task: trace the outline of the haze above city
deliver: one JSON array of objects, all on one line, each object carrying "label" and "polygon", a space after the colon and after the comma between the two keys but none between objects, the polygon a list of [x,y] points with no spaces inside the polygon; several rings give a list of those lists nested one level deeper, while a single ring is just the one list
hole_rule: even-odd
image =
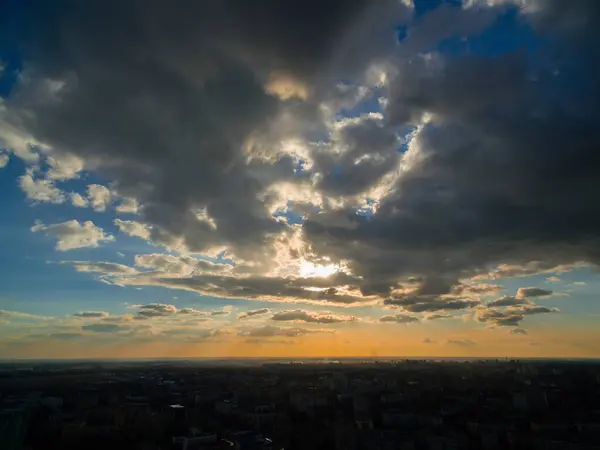
[{"label": "haze above city", "polygon": [[599,243],[600,239],[600,2],[593,0],[305,0],[103,1],[4,1],[0,16],[0,359],[27,358],[427,357],[600,358]]}]

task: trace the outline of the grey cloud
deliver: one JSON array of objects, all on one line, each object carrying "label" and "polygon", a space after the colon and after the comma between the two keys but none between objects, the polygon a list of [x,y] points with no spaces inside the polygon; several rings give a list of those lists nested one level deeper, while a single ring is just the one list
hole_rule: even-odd
[{"label": "grey cloud", "polygon": [[451,298],[446,298],[435,295],[426,295],[416,296],[408,295],[410,296],[395,297],[389,298],[384,301],[384,304],[402,307],[404,310],[415,313],[416,312],[428,312],[450,310],[458,310],[472,308],[479,305],[481,301],[475,300],[450,297]]},{"label": "grey cloud", "polygon": [[436,341],[429,338],[426,338],[421,341],[421,342],[425,344],[432,344],[436,343]]},{"label": "grey cloud", "polygon": [[[573,4],[550,2],[545,9],[556,12],[555,20],[574,14],[588,18],[565,28],[539,28],[541,34],[551,34],[558,44],[552,56],[556,67],[533,74],[524,53],[517,52],[492,59],[480,58],[472,54],[445,59],[441,54],[399,61],[391,81],[385,115],[390,124],[418,126],[403,158],[405,168],[372,217],[359,217],[347,206],[309,218],[303,225],[304,232],[317,254],[329,255],[333,260],[346,260],[355,274],[367,277],[385,293],[400,279],[413,275],[443,274],[454,280],[478,274],[500,264],[519,267],[533,261],[542,261],[550,268],[583,262],[598,262],[597,246],[600,236],[600,205],[588,194],[598,189],[600,158],[595,150],[600,144],[600,116],[593,106],[599,99],[594,83],[600,74],[599,54],[589,43],[596,39],[600,19],[599,8],[589,1]],[[572,68],[571,61],[581,61],[581,70]],[[579,80],[570,84],[570,75]]]},{"label": "grey cloud", "polygon": [[73,314],[73,316],[83,318],[107,318],[108,314],[107,312],[99,311],[84,311]]},{"label": "grey cloud", "polygon": [[551,308],[543,306],[533,305],[523,305],[525,306],[511,307],[508,311],[524,315],[528,315],[543,314],[548,313],[559,312],[559,309],[555,308]]},{"label": "grey cloud", "polygon": [[432,320],[449,319],[454,317],[454,316],[446,314],[431,314],[426,317],[427,320]]},{"label": "grey cloud", "polygon": [[527,299],[522,297],[508,296],[504,296],[487,303],[487,307],[503,307],[517,305],[521,305],[529,303]]},{"label": "grey cloud", "polygon": [[[99,173],[115,184],[118,196],[137,200],[144,207],[138,221],[116,222],[120,229],[168,247],[199,252],[228,249],[234,257],[268,265],[274,261],[276,238],[292,234],[293,227],[272,217],[262,194],[279,182],[314,188],[323,199],[319,211],[307,215],[301,231],[311,258],[327,257],[332,263],[345,262],[356,281],[349,284],[365,295],[386,297],[408,278],[421,277],[417,302],[395,303],[410,312],[454,310],[477,306],[472,293],[448,300],[459,280],[482,276],[504,266],[506,275],[599,262],[600,201],[590,194],[600,188],[600,132],[596,81],[600,76],[598,41],[600,10],[596,1],[547,1],[535,12],[521,12],[549,44],[548,54],[532,63],[524,51],[485,59],[473,53],[448,57],[434,53],[415,55],[446,37],[478,33],[502,8],[441,8],[409,26],[407,41],[395,48],[391,24],[411,13],[397,2],[369,2],[365,0],[291,1],[262,0],[257,7],[243,0],[188,2],[184,7],[154,0],[141,7],[133,0],[107,5],[99,0],[75,3],[59,13],[34,0],[23,18],[24,77],[6,100],[6,121],[44,143],[93,163]],[[305,290],[314,282],[289,281],[284,277],[197,276],[186,278],[148,276],[147,283],[215,296],[258,299],[273,298],[350,304],[366,300],[363,296],[342,294],[333,280],[323,280],[325,292]],[[384,67],[385,81],[376,91],[384,100],[383,118],[369,118],[332,130],[320,106],[338,95],[334,86],[342,79],[360,80],[371,63]],[[314,167],[303,174],[296,171],[298,157],[280,151],[283,138],[297,139],[308,148]],[[380,192],[374,214],[359,216],[355,199],[345,198],[374,187]],[[248,148],[251,140],[267,140],[286,114],[292,124],[273,139],[274,150]],[[394,153],[395,136],[413,130],[404,153]],[[326,136],[318,149],[306,142],[306,136]],[[55,226],[38,225],[34,230],[56,235]],[[88,247],[110,239],[103,234]],[[364,94],[352,94],[352,103]],[[103,32],[110,21],[111,33]]]},{"label": "grey cloud", "polygon": [[477,345],[478,344],[474,341],[467,339],[448,339],[450,340],[446,340],[446,344],[464,347],[469,347]]},{"label": "grey cloud", "polygon": [[395,315],[390,315],[382,316],[379,320],[379,322],[386,323],[397,323],[404,324],[420,322],[418,318],[413,316],[401,314],[397,314]]},{"label": "grey cloud", "polygon": [[174,305],[168,304],[150,304],[146,305],[139,306],[138,315],[142,317],[148,318],[153,317],[160,317],[173,315],[177,313],[177,309]]},{"label": "grey cloud", "polygon": [[179,314],[188,315],[198,315],[202,316],[203,315],[207,315],[208,313],[203,311],[197,310],[193,308],[181,308],[177,310],[178,315]]},{"label": "grey cloud", "polygon": [[489,323],[496,326],[509,326],[514,327],[518,326],[523,319],[524,319],[524,315],[519,313],[519,311],[510,311],[504,312],[492,309],[478,310],[476,316],[478,321],[481,322]]},{"label": "grey cloud", "polygon": [[135,269],[121,264],[109,262],[80,261],[79,261],[62,261],[61,264],[67,264],[72,266],[79,272],[87,272],[107,274],[131,274],[136,273]]},{"label": "grey cloud", "polygon": [[319,313],[297,309],[299,310],[295,310],[281,311],[274,314],[271,318],[271,320],[278,321],[299,321],[312,323],[328,324],[357,321],[356,317],[350,316],[343,316],[330,313]]},{"label": "grey cloud", "polygon": [[161,332],[161,336],[165,336],[177,338],[183,340],[187,342],[199,342],[222,335],[222,330],[218,329],[214,329],[191,327],[178,327],[176,328],[172,328],[166,329]]},{"label": "grey cloud", "polygon": [[374,184],[384,175],[394,169],[400,157],[398,152],[399,142],[393,130],[386,128],[380,118],[365,116],[359,119],[346,119],[343,126],[335,129],[331,143],[326,146],[318,146],[311,156],[315,160],[313,170],[321,175],[317,188],[331,195],[343,196],[359,194]]},{"label": "grey cloud", "polygon": [[528,334],[527,330],[526,330],[522,328],[515,328],[511,330],[510,329],[510,334],[516,335],[518,334],[522,335],[526,335]]},{"label": "grey cloud", "polygon": [[[27,52],[28,81],[15,89],[6,104],[13,120],[42,142],[92,161],[100,172],[116,182],[117,195],[134,199],[144,206],[140,221],[151,226],[153,242],[176,242],[197,253],[224,244],[244,255],[262,245],[270,236],[287,231],[285,226],[270,215],[258,197],[274,181],[294,178],[294,161],[285,157],[273,162],[248,161],[243,149],[248,136],[263,133],[281,110],[304,111],[319,122],[319,93],[338,83],[341,77],[361,73],[374,58],[393,48],[396,21],[410,16],[411,10],[396,1],[339,0],[282,2],[265,0],[251,6],[244,0],[189,2],[176,7],[165,1],[153,0],[142,4],[129,0],[109,5],[99,0],[92,0],[55,11],[44,7],[44,1],[35,2],[23,14],[23,45]],[[281,89],[303,86],[318,99],[302,104],[296,99],[280,99],[281,93]],[[47,95],[31,94],[49,78],[65,84]],[[216,226],[198,219],[194,211],[202,207]],[[111,22],[111,33],[105,33],[105,24]],[[266,180],[254,172],[270,173]]]},{"label": "grey cloud", "polygon": [[84,336],[83,334],[79,333],[53,333],[48,336],[48,338],[52,339],[67,340],[78,339]]},{"label": "grey cloud", "polygon": [[144,254],[135,256],[135,265],[139,267],[150,268],[160,271],[184,275],[188,275],[197,272],[201,273],[206,272],[219,272],[229,270],[232,266],[225,264],[217,264],[209,261],[197,259],[189,256],[179,256],[155,253],[153,254]]},{"label": "grey cloud", "polygon": [[137,285],[153,285],[194,291],[206,295],[230,298],[239,298],[265,300],[296,301],[300,300],[318,303],[349,304],[371,301],[358,293],[352,295],[339,291],[334,287],[341,283],[345,284],[351,281],[357,282],[356,278],[342,274],[324,278],[315,277],[311,278],[266,277],[262,276],[242,277],[238,278],[234,276],[210,274],[185,277],[166,277],[154,274],[150,275],[139,274],[139,276],[119,278],[115,279],[122,284]]},{"label": "grey cloud", "polygon": [[85,325],[80,328],[85,331],[89,331],[99,333],[110,333],[119,331],[123,328],[121,326],[109,323],[93,323],[95,324]]},{"label": "grey cloud", "polygon": [[526,287],[524,288],[519,288],[517,292],[517,298],[528,298],[532,297],[549,296],[554,292],[551,290],[533,287]]},{"label": "grey cloud", "polygon": [[262,309],[250,310],[245,312],[238,315],[238,319],[241,320],[247,319],[247,318],[266,314],[270,313],[270,309],[268,308],[260,308]]},{"label": "grey cloud", "polygon": [[238,331],[238,335],[251,338],[266,338],[278,336],[293,337],[297,337],[316,332],[316,331],[303,328],[285,328],[269,325],[264,325],[266,326],[243,329]]}]

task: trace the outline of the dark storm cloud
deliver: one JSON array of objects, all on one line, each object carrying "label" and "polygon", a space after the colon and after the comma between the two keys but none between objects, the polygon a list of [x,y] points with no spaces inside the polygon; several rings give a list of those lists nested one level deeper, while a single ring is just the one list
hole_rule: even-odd
[{"label": "dark storm cloud", "polygon": [[[399,145],[398,139],[393,129],[384,126],[380,118],[367,116],[360,119],[347,119],[333,134],[331,143],[316,150],[312,155],[315,165],[313,170],[323,175],[316,187],[329,195],[344,196],[359,194],[374,184],[384,175],[394,169],[400,157],[397,150]],[[334,151],[341,149],[345,151]]]},{"label": "dark storm cloud", "polygon": [[[186,278],[146,275],[148,283],[211,295],[255,299],[280,298],[350,304],[364,299],[338,288],[344,284],[366,295],[376,294],[412,313],[473,308],[488,291],[466,290],[457,280],[489,273],[495,268],[520,267],[539,260],[545,269],[583,261],[597,263],[600,232],[600,173],[599,52],[600,8],[595,0],[532,2],[531,13],[525,7],[519,20],[530,23],[549,46],[542,52],[517,51],[498,56],[418,54],[445,38],[479,33],[505,8],[469,9],[444,7],[420,19],[409,30],[407,40],[394,49],[393,27],[410,13],[399,2],[358,0],[294,1],[211,0],[173,4],[165,1],[65,1],[58,5],[33,0],[22,20],[24,67],[22,81],[5,101],[8,122],[59,151],[81,155],[87,167],[114,181],[119,195],[134,198],[143,206],[141,220],[152,242],[199,252],[227,247],[235,258],[272,262],[275,236],[292,233],[292,227],[273,217],[264,200],[265,190],[279,182],[312,182],[318,194],[330,197],[317,214],[308,214],[301,231],[311,257],[346,263],[352,275],[342,284],[331,278],[300,280],[260,275],[245,278],[200,274]],[[383,100],[383,117],[367,116],[330,127],[323,117],[321,102],[356,103],[361,96],[359,88],[344,97],[338,91],[339,80],[360,79],[371,62],[381,63],[387,80],[376,92]],[[299,130],[324,139],[318,146],[308,146],[314,168],[298,175],[296,160],[281,150],[278,138],[264,159],[248,154],[249,138],[269,137],[284,112],[292,117],[290,129],[277,130],[277,137],[298,137]],[[372,215],[358,215],[349,196],[365,192],[393,173]],[[409,278],[418,279],[412,296],[390,296]],[[522,313],[501,313],[484,321],[518,323]],[[414,130],[407,151],[398,154],[399,132]],[[146,316],[166,314],[156,309],[143,308]],[[107,267],[81,266],[79,270],[98,271]],[[142,282],[132,274],[131,283]]]},{"label": "dark storm cloud", "polygon": [[[410,9],[397,2],[386,0],[374,4],[366,0],[278,1],[213,0],[175,4],[160,0],[108,3],[98,0],[79,2],[66,0],[50,7],[43,1],[34,1],[21,16],[26,79],[7,101],[13,122],[21,125],[37,139],[57,149],[83,156],[88,166],[117,181],[117,191],[144,204],[143,219],[152,227],[152,241],[170,243],[182,238],[186,247],[197,252],[221,245],[243,248],[256,259],[267,237],[285,231],[285,226],[271,216],[258,198],[260,193],[273,182],[294,177],[294,161],[284,156],[276,160],[249,164],[242,148],[250,134],[261,134],[285,104],[277,96],[281,90],[310,90],[309,94],[337,84],[340,77],[361,73],[372,60],[394,44],[394,26],[401,17],[409,17]],[[36,96],[35,90],[48,79],[59,81],[54,91]],[[194,208],[204,208],[216,227],[197,219]],[[318,107],[309,103],[294,110],[311,110],[310,117],[318,123]]]},{"label": "dark storm cloud", "polygon": [[[365,276],[385,294],[402,278],[414,275],[445,274],[452,284],[461,277],[475,275],[499,264],[523,265],[532,261],[542,261],[549,267],[581,261],[597,262],[600,233],[600,203],[592,193],[600,189],[600,115],[595,105],[600,99],[597,81],[600,77],[599,50],[590,44],[599,40],[600,8],[593,2],[547,2],[539,13],[522,19],[534,21],[536,29],[557,43],[536,61],[520,51],[492,58],[469,55],[447,58],[437,55],[397,61],[395,78],[391,79],[386,114],[390,126],[419,125],[403,161],[407,164],[388,196],[384,197],[373,217],[359,217],[348,208],[309,218],[303,226],[315,252],[350,261],[354,274]],[[568,17],[586,18],[569,23]]]}]

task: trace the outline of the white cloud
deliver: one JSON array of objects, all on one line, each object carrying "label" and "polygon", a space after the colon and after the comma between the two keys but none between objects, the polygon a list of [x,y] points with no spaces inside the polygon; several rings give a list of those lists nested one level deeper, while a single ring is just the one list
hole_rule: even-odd
[{"label": "white cloud", "polygon": [[0,156],[0,168],[4,168],[8,163],[10,158],[8,154],[1,153]]},{"label": "white cloud", "polygon": [[50,167],[46,173],[46,177],[51,180],[69,180],[78,177],[79,172],[84,168],[84,161],[80,158],[74,155],[66,153],[62,154],[56,154],[47,158],[46,162]]},{"label": "white cloud", "polygon": [[65,194],[61,189],[57,188],[51,180],[42,178],[34,178],[34,174],[32,169],[27,169],[26,173],[19,178],[19,183],[20,187],[26,195],[28,199],[37,202],[45,202],[59,204],[65,202]]},{"label": "white cloud", "polygon": [[135,198],[124,198],[118,206],[117,204],[116,210],[118,213],[137,214],[139,209],[139,206]]},{"label": "white cloud", "polygon": [[120,231],[128,235],[141,238],[147,240],[150,236],[150,230],[148,226],[139,222],[118,219],[114,219],[114,224],[118,227]]},{"label": "white cloud", "polygon": [[64,261],[61,263],[71,265],[79,272],[99,273],[106,274],[132,274],[137,272],[135,269],[121,264],[108,262],[80,261]]},{"label": "white cloud", "polygon": [[89,202],[91,206],[95,211],[100,212],[104,212],[111,202],[112,198],[110,190],[104,186],[96,184],[92,184],[88,186],[88,196]]},{"label": "white cloud", "polygon": [[102,228],[95,226],[93,222],[89,221],[80,223],[76,220],[71,220],[66,222],[48,225],[38,222],[30,229],[34,232],[43,231],[47,235],[57,239],[56,249],[60,251],[65,251],[80,248],[94,248],[99,246],[103,242],[114,241],[114,237],[104,232]]},{"label": "white cloud", "polygon": [[71,193],[70,196],[71,202],[74,206],[79,208],[83,208],[87,207],[89,203],[87,199],[80,194],[78,193]]}]

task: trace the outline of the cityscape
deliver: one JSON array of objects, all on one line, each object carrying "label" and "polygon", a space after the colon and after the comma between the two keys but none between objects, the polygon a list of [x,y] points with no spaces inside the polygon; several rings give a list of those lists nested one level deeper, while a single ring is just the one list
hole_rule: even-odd
[{"label": "cityscape", "polygon": [[600,361],[574,360],[447,359],[345,359],[266,360],[252,359],[207,360],[3,362],[0,368],[0,440],[3,450],[73,449],[188,450],[228,449],[237,450],[324,449],[342,450],[561,449],[600,449]]}]

